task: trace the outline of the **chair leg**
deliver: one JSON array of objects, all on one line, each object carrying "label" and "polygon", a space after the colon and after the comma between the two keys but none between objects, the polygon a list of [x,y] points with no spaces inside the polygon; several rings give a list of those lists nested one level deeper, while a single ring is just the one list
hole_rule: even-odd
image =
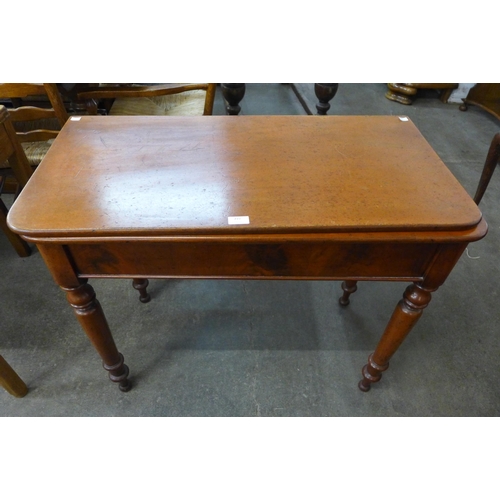
[{"label": "chair leg", "polygon": [[483,196],[490,181],[494,171],[500,159],[500,133],[497,133],[493,138],[487,156],[483,169],[476,193],[474,197],[474,201],[479,204]]},{"label": "chair leg", "polygon": [[8,211],[8,209],[0,198],[0,226],[2,230],[5,234],[16,251],[20,257],[28,257],[31,253],[31,249],[26,241],[22,239],[19,235],[13,233],[7,225],[6,219]]},{"label": "chair leg", "polygon": [[5,360],[1,355],[0,357],[0,385],[4,388],[11,394],[17,397],[23,397],[27,394],[28,390],[27,386],[19,376]]}]

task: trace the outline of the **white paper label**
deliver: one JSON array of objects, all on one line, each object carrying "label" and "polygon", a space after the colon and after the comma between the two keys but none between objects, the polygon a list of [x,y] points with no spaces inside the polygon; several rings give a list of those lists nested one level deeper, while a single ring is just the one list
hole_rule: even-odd
[{"label": "white paper label", "polygon": [[401,116],[398,118],[402,121],[406,121],[405,122],[409,120],[409,118],[405,116]]},{"label": "white paper label", "polygon": [[249,216],[232,216],[228,217],[228,224],[231,225],[248,224],[250,223],[249,218]]},{"label": "white paper label", "polygon": [[81,117],[72,116],[71,118],[70,116],[70,120],[73,121],[77,121],[81,120]]}]

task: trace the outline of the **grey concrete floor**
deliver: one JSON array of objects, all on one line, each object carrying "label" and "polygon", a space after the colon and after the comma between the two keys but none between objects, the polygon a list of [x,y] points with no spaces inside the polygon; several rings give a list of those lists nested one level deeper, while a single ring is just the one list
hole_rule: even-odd
[{"label": "grey concrete floor", "polygon": [[[500,340],[500,313],[498,295],[500,232],[500,177],[494,178],[480,206],[490,229],[485,239],[470,245],[443,287],[437,291],[419,322],[393,358],[390,369],[368,394],[357,389],[361,368],[372,351],[407,284],[362,282],[347,309],[339,307],[340,282],[195,280],[150,280],[151,303],[141,304],[129,280],[96,280],[92,283],[103,306],[116,341],[131,370],[132,391],[123,394],[108,379],[98,357],[78,325],[65,298],[53,281],[36,249],[30,258],[20,259],[1,234],[0,241],[1,271],[0,352],[30,387],[27,397],[18,400],[0,388],[0,416],[498,416],[500,412],[499,366]],[[436,93],[426,92],[409,107],[385,99],[385,84],[341,84],[329,113],[358,115],[387,114],[408,115],[469,193],[473,196],[491,139],[500,128],[500,123],[478,107],[460,113],[457,104],[442,104]],[[305,114],[289,86],[281,84],[248,84],[241,114]],[[297,84],[313,110],[315,102],[312,84]],[[214,114],[225,114],[219,89]]]}]

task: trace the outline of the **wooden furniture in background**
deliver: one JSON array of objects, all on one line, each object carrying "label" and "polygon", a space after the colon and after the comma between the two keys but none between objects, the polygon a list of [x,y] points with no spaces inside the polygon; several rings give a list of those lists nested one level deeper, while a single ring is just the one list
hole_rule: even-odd
[{"label": "wooden furniture in background", "polygon": [[[33,173],[33,169],[29,164],[22,147],[18,140],[8,112],[4,106],[0,106],[0,195],[8,177],[13,177],[17,186],[19,191],[24,187]],[[0,197],[0,227],[20,257],[28,257],[31,253],[30,246],[21,238],[9,229],[6,221],[8,210],[2,199]]]},{"label": "wooden furniture in background", "polygon": [[478,83],[469,90],[468,94],[463,103],[459,108],[462,112],[468,110],[468,105],[475,105],[480,107],[500,120],[500,83]]},{"label": "wooden furniture in background", "polygon": [[407,105],[411,105],[419,89],[435,89],[440,91],[440,99],[443,103],[447,102],[453,90],[459,87],[457,83],[387,83],[388,89],[385,97],[391,100]]},{"label": "wooden furniture in background", "polygon": [[89,114],[93,115],[97,114],[100,100],[107,102],[107,115],[130,115],[134,116],[145,115],[172,116],[185,116],[212,115],[216,89],[216,84],[212,83],[192,84],[189,84],[161,84],[149,85],[127,84],[118,84],[106,86],[101,86],[78,93],[78,99],[86,102]]},{"label": "wooden furniture in background", "polygon": [[11,394],[17,397],[23,397],[28,393],[28,389],[25,383],[1,355],[0,356],[0,385]]},{"label": "wooden furniture in background", "polygon": [[[241,110],[240,103],[245,95],[246,87],[245,83],[222,83],[221,86],[222,95],[226,103],[226,114],[231,115],[238,115]],[[339,83],[315,83],[314,88],[315,94],[318,100],[316,107],[318,115],[326,115],[330,107],[330,102],[337,93]],[[309,115],[313,114],[306,102],[304,98],[293,82],[290,86],[307,114]]]},{"label": "wooden furniture in background", "polygon": [[432,295],[445,280],[469,243],[481,239],[488,230],[477,206],[409,119],[395,116],[328,116],[316,121],[308,116],[240,116],[237,127],[228,116],[196,117],[119,117],[83,116],[80,121],[68,121],[47,156],[10,211],[8,221],[13,230],[37,245],[55,281],[63,289],[79,322],[103,360],[105,368],[122,391],[130,390],[129,373],[88,279],[101,278],[196,278],[346,280],[342,302],[346,303],[358,280],[377,280],[410,282],[366,366],[359,387],[363,392],[380,379],[391,358],[428,305]]},{"label": "wooden furniture in background", "polygon": [[226,114],[231,116],[238,115],[241,110],[240,102],[241,102],[246,92],[246,85],[243,83],[221,83],[221,88],[222,94],[226,104]]},{"label": "wooden furniture in background", "polygon": [[53,140],[69,117],[56,84],[50,83],[41,84],[25,83],[0,83],[0,98],[11,100],[14,106],[9,112],[19,140],[22,144],[30,165],[36,167],[44,157],[50,147]]},{"label": "wooden furniture in background", "polygon": [[496,167],[500,160],[500,132],[493,137],[485,162],[480,179],[474,198],[474,201],[479,204],[483,196],[490,181],[494,171]]},{"label": "wooden furniture in background", "polygon": [[[337,92],[339,84],[337,83],[315,83],[314,88],[315,94],[318,100],[316,107],[318,115],[326,115],[331,106],[329,102],[333,99]],[[295,84],[291,82],[290,86],[304,109],[308,115],[313,115],[313,113],[310,109],[303,96],[300,92]]]}]

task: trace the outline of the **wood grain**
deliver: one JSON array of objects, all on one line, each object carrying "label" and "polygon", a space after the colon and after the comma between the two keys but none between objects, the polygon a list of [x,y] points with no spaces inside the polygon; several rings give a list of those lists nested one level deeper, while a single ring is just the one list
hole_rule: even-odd
[{"label": "wood grain", "polygon": [[[334,232],[461,230],[474,227],[481,219],[480,211],[413,124],[393,116],[358,117],[242,116],[236,122],[225,117],[125,117],[95,116],[67,122],[10,215],[9,222],[16,231],[29,237],[56,236],[63,231],[66,237],[86,236],[220,234],[238,234]],[[228,226],[228,216],[250,216],[250,225]]]}]

